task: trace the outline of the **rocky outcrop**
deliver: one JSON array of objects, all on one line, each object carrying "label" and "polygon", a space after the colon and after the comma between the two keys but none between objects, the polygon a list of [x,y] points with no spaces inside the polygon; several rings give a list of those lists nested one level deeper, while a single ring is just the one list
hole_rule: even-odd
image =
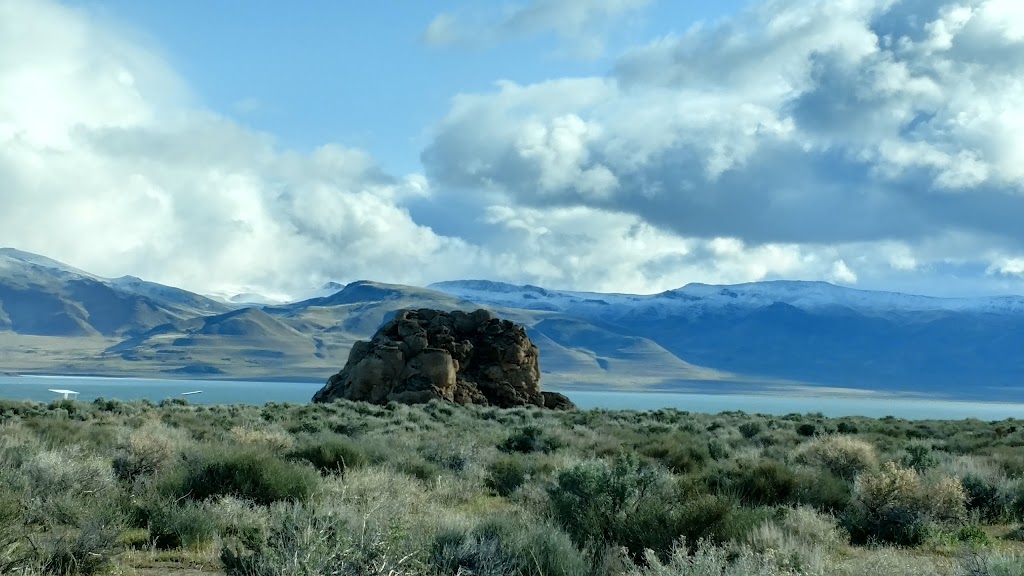
[{"label": "rocky outcrop", "polygon": [[576,408],[576,406],[568,397],[563,394],[555,392],[544,391],[542,393],[544,401],[544,407],[548,409],[557,410],[571,410]]},{"label": "rocky outcrop", "polygon": [[370,341],[360,341],[353,346],[345,367],[314,395],[313,402],[327,402],[337,399],[359,400],[379,404],[391,402],[420,403],[436,399],[463,404],[477,404],[507,407],[530,405],[563,409],[573,407],[571,401],[561,395],[540,392],[539,352],[521,327],[508,320],[499,319],[487,310],[445,312],[428,309],[399,311],[393,319],[380,328]]}]

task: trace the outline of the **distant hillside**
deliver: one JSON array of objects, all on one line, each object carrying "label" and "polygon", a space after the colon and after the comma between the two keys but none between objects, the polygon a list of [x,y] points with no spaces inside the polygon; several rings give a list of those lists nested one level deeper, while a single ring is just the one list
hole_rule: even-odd
[{"label": "distant hillside", "polygon": [[268,378],[323,380],[343,366],[354,341],[368,338],[400,308],[473,309],[483,307],[523,325],[540,350],[543,380],[550,385],[605,386],[713,391],[752,390],[790,391],[807,385],[916,393],[945,397],[1024,401],[1024,297],[947,299],[849,289],[820,282],[767,282],[728,286],[696,284],[654,295],[604,294],[554,290],[479,280],[445,282],[422,288],[362,281],[310,290],[316,297],[288,304],[239,306],[134,278],[105,279],[40,256],[0,249],[0,371],[25,372],[186,375],[192,377]]},{"label": "distant hillside", "polygon": [[675,356],[694,364],[752,378],[791,380],[820,385],[932,393],[942,395],[996,399],[1024,398],[1024,297],[948,299],[850,289],[821,282],[765,282],[731,286],[692,285],[657,295],[645,296],[557,291],[483,281],[458,281],[435,284],[432,288],[487,305],[555,311],[600,324],[615,332],[648,338]]},{"label": "distant hillside", "polygon": [[100,336],[115,337],[139,333],[161,324],[202,314],[225,311],[229,308],[207,298],[176,289],[131,279],[107,280],[46,258],[12,249],[0,249],[0,329],[23,335],[50,336]]}]

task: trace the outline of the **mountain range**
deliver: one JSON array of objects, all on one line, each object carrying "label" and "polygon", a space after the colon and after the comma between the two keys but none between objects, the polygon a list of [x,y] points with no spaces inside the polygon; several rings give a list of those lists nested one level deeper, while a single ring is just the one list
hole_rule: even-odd
[{"label": "mountain range", "polygon": [[173,376],[323,381],[342,366],[354,341],[367,338],[398,309],[413,307],[470,310],[483,307],[523,325],[541,352],[542,379],[548,385],[718,392],[746,391],[869,390],[949,398],[1024,401],[1024,297],[950,299],[850,289],[821,282],[774,281],[725,286],[695,284],[653,295],[607,294],[563,291],[480,280],[452,281],[417,287],[361,281],[326,285],[302,301],[262,303],[257,295],[209,297],[131,277],[106,279],[36,254],[0,248],[0,372],[27,373]]}]

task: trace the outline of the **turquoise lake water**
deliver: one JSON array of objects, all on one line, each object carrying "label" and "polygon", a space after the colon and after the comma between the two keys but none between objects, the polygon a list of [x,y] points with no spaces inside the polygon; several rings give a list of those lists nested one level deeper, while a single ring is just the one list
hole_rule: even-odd
[{"label": "turquoise lake water", "polygon": [[[835,396],[779,396],[740,394],[707,394],[660,392],[637,392],[578,390],[561,390],[581,408],[648,410],[671,408],[693,412],[714,413],[725,411],[741,411],[749,413],[778,414],[819,412],[827,416],[862,416],[877,417],[890,416],[909,419],[953,419],[976,418],[989,421],[1010,418],[1024,419],[1024,404],[985,402],[962,402],[896,398],[855,398]],[[99,397],[124,400],[147,399],[156,402],[170,398],[184,398],[195,404],[243,403],[260,405],[270,402],[307,403],[322,384],[305,383],[174,380],[122,378],[14,376],[0,376],[0,398],[49,402],[58,396],[48,389],[71,389],[79,392],[78,400],[91,401]],[[203,391],[197,394],[181,395],[192,391]]]}]

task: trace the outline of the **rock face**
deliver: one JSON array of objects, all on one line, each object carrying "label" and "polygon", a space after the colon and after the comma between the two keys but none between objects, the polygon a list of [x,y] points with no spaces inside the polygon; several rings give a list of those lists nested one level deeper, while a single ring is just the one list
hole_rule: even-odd
[{"label": "rock face", "polygon": [[463,404],[477,404],[507,407],[530,405],[560,409],[574,407],[565,396],[540,392],[539,351],[527,336],[524,329],[508,320],[498,319],[487,310],[445,312],[427,309],[399,311],[393,319],[380,328],[370,341],[360,341],[353,346],[345,367],[314,395],[313,402],[328,402],[339,398],[385,404],[389,402],[420,403],[438,399]]}]

